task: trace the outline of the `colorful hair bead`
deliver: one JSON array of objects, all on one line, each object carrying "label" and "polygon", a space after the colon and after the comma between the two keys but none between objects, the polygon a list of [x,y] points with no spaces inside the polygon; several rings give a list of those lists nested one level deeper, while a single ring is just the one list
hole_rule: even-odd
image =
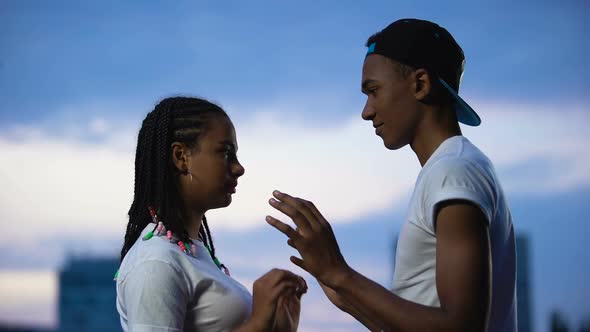
[{"label": "colorful hair bead", "polygon": [[231,276],[229,269],[223,264],[220,265],[220,266],[223,270],[224,272],[227,276]]},{"label": "colorful hair bead", "polygon": [[[196,257],[197,253],[197,246],[193,243],[178,241],[177,243],[178,238],[174,236],[173,232],[171,230],[167,230],[163,222],[158,220],[157,215],[155,210],[150,206],[148,208],[152,221],[155,225],[152,231],[148,232],[143,238],[143,240],[147,240],[151,239],[154,235],[158,236],[166,234],[168,240],[172,243],[176,243],[182,251],[189,255]],[[219,269],[223,270],[226,275],[230,276],[229,268],[228,270],[217,258],[213,256],[211,249],[207,245],[206,247],[215,264]]]},{"label": "colorful hair bead", "polygon": [[220,268],[221,268],[221,264],[219,260],[217,258],[213,258],[214,263]]},{"label": "colorful hair bead", "polygon": [[148,240],[152,238],[154,234],[154,232],[152,231],[148,232],[143,238],[143,240]]},{"label": "colorful hair bead", "polygon": [[183,252],[187,250],[186,249],[185,245],[182,241],[178,241],[178,244],[180,248]]}]

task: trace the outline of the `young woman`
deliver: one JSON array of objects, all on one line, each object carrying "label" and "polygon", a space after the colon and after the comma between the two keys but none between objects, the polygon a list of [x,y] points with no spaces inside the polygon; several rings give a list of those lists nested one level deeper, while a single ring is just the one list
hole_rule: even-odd
[{"label": "young woman", "polygon": [[236,153],[238,147],[234,127],[228,116],[219,106],[198,98],[175,97],[162,100],[146,117],[139,132],[135,163],[135,185],[134,199],[129,211],[129,220],[121,255],[121,264],[117,277],[117,307],[124,331],[296,331],[300,310],[300,298],[307,289],[304,279],[288,271],[274,269],[254,282],[252,295],[240,284],[230,277],[228,269],[217,259],[205,212],[211,209],[226,207],[230,204],[237,185],[237,179],[244,174],[244,168],[238,161]]}]

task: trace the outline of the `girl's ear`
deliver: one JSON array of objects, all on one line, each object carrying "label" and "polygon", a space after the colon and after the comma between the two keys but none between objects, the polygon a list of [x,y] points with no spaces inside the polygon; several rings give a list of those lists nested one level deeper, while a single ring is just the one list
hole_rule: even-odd
[{"label": "girl's ear", "polygon": [[177,169],[180,173],[188,173],[188,158],[190,151],[186,145],[182,143],[178,142],[172,142],[171,147],[172,163]]}]

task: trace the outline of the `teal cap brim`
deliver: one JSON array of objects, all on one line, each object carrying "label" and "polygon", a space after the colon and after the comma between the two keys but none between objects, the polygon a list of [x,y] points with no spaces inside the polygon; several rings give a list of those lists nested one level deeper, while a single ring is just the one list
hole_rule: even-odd
[{"label": "teal cap brim", "polygon": [[477,113],[458,95],[456,91],[447,84],[443,79],[439,78],[440,83],[445,87],[454,99],[454,108],[457,116],[457,120],[462,123],[471,126],[478,126],[481,124],[481,120]]}]

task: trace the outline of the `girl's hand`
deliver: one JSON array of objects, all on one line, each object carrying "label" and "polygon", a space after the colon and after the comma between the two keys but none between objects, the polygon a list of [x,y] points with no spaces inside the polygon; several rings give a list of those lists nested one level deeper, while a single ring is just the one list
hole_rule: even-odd
[{"label": "girl's hand", "polygon": [[[253,304],[252,315],[249,323],[252,325],[255,331],[271,331],[275,325],[278,304],[280,298],[291,292],[296,295],[298,289],[302,289],[305,284],[302,278],[289,271],[277,269],[273,269],[255,281],[253,285]],[[296,306],[290,301],[285,301],[290,304],[286,306]],[[297,322],[298,320],[298,312],[297,314]]]},{"label": "girl's hand", "polygon": [[275,326],[273,330],[275,332],[293,332],[297,330],[300,317],[301,307],[301,298],[303,294],[307,292],[307,286],[303,278],[300,278],[301,283],[297,290],[290,289],[279,298],[275,315]]}]

